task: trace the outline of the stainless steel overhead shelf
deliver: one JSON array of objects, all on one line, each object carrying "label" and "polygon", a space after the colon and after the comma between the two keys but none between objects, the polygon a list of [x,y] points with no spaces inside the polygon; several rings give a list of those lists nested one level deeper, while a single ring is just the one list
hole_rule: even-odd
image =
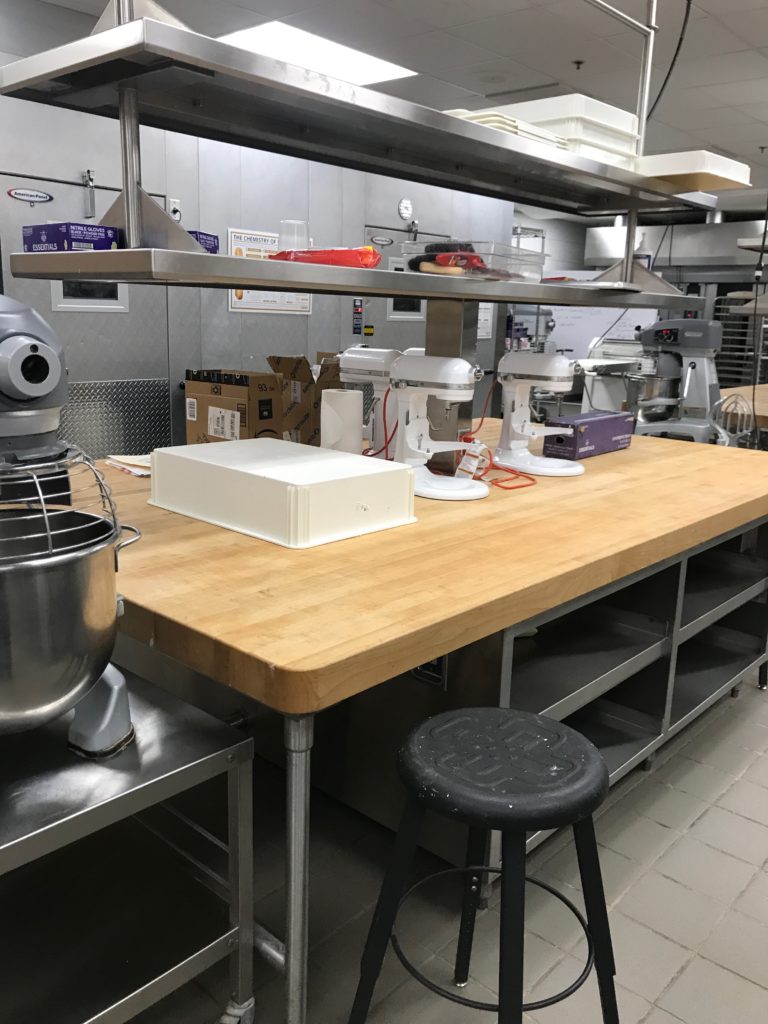
[{"label": "stainless steel overhead shelf", "polygon": [[[763,251],[763,241],[761,237],[757,237],[753,238],[739,238],[737,241],[737,247],[741,250],[750,251],[759,253]],[[766,249],[768,249],[768,244],[766,244]]]},{"label": "stainless steel overhead shelf", "polygon": [[144,18],[8,65],[0,70],[0,94],[112,117],[118,116],[118,89],[123,84],[137,89],[139,118],[143,124],[353,168],[546,207],[564,212],[594,215],[647,207],[660,211],[715,205],[714,197],[679,198],[672,183],[649,178],[566,151],[465,122],[436,111],[253,54],[247,50],[168,24]]},{"label": "stainless steel overhead shelf", "polygon": [[380,270],[351,269],[161,249],[121,249],[123,250],[33,254],[18,253],[10,255],[11,270],[15,277],[63,280],[105,280],[132,283],[210,287],[292,292],[309,292],[335,295],[388,296],[508,303],[522,303],[642,308],[701,309],[704,300],[691,296],[635,291],[608,283],[602,286],[495,281],[469,277],[461,278]]}]

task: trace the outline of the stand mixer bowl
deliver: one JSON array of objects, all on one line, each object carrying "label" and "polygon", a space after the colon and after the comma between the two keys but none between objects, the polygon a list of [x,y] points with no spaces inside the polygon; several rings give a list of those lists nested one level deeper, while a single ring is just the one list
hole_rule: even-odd
[{"label": "stand mixer bowl", "polygon": [[94,466],[80,452],[56,465],[0,474],[0,734],[22,732],[48,722],[70,709],[87,693],[103,673],[112,654],[117,628],[116,551],[137,538],[121,540],[122,529],[116,519],[109,491]]}]

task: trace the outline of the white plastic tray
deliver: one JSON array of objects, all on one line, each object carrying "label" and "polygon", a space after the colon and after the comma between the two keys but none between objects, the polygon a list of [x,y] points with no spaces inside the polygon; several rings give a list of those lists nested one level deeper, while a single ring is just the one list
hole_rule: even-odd
[{"label": "white plastic tray", "polygon": [[413,470],[408,466],[372,458],[274,439],[263,438],[156,449],[152,456],[152,481],[151,504],[264,540],[292,548],[306,548],[415,522]]}]

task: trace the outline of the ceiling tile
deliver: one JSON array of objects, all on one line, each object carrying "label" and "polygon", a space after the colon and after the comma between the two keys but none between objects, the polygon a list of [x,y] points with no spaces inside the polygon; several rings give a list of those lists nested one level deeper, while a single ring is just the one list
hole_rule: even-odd
[{"label": "ceiling tile", "polygon": [[[745,50],[744,41],[736,32],[714,18],[706,15],[690,20],[680,55],[680,60]],[[673,30],[659,31],[654,43],[654,63],[668,67],[677,45],[681,22],[681,18]],[[639,34],[630,30],[611,36],[610,42],[628,53],[638,56],[642,53],[642,40]]]},{"label": "ceiling tile", "polygon": [[697,0],[697,6],[707,12],[722,18],[724,16],[765,9],[765,4],[766,0]]},{"label": "ceiling tile", "polygon": [[768,76],[768,58],[753,50],[744,50],[737,53],[730,53],[709,56],[705,59],[680,59],[673,74],[673,79],[677,88],[696,86],[718,86],[724,83],[742,83],[745,93],[740,102],[748,102],[751,98],[747,93],[749,88],[748,81]]},{"label": "ceiling tile", "polygon": [[227,0],[217,0],[215,5],[203,0],[160,0],[163,6],[192,30],[203,34],[216,37],[261,23],[265,20],[264,16]]},{"label": "ceiling tile", "polygon": [[768,47],[768,7],[764,1],[760,10],[748,11],[741,13],[736,17],[728,19],[733,31],[752,47]]},{"label": "ceiling tile", "polygon": [[47,4],[65,8],[75,11],[92,15],[98,18],[104,10],[108,0],[46,0]]},{"label": "ceiling tile", "polygon": [[467,107],[477,96],[472,92],[426,75],[412,77],[381,84],[375,88],[380,92],[439,110]]},{"label": "ceiling tile", "polygon": [[[628,32],[640,42],[641,38],[639,33],[625,25],[618,19],[582,0],[542,0],[544,8],[559,19],[563,19],[577,25],[579,29],[599,37],[608,37]],[[674,3],[661,1],[658,8],[657,21],[659,28],[657,39],[669,36],[676,40],[679,34],[684,12],[684,3],[680,0]],[[647,16],[647,0],[612,0],[613,6],[644,24]],[[705,14],[694,6],[689,25]]]},{"label": "ceiling tile", "polygon": [[600,67],[601,72],[624,69],[628,74],[633,74],[633,65],[639,67],[638,63],[606,41],[576,29],[558,33],[558,20],[543,7],[481,20],[447,30],[459,37],[496,51],[505,56],[517,57],[546,74],[559,79],[569,70],[573,70],[573,60],[580,60]]},{"label": "ceiling tile", "polygon": [[[309,10],[323,6],[325,0],[231,0],[238,6],[255,12],[270,20],[277,20]],[[161,4],[164,0],[158,0]]]},{"label": "ceiling tile", "polygon": [[[282,19],[287,23],[342,44],[356,48],[378,56],[383,42],[390,40],[428,33],[433,27],[411,15],[383,7],[372,0],[330,0],[317,8],[313,8],[303,13]],[[414,3],[412,8],[417,9],[418,5]]]},{"label": "ceiling tile", "polygon": [[554,83],[553,79],[511,58],[498,58],[494,60],[464,67],[441,71],[441,78],[484,95],[505,93]]},{"label": "ceiling tile", "polygon": [[380,40],[375,53],[410,69],[426,73],[431,73],[476,64],[498,58],[493,52],[458,38],[445,32],[435,31],[422,34],[406,36],[391,40]]},{"label": "ceiling tile", "polygon": [[765,77],[747,82],[735,82],[724,84],[717,84],[710,87],[710,91],[721,101],[723,105],[736,106],[751,102],[761,102],[768,103],[768,73]]},{"label": "ceiling tile", "polygon": [[3,31],[1,39],[3,51],[26,56],[49,49],[88,35],[95,22],[92,16],[39,2],[26,0],[2,0],[2,15]]},{"label": "ceiling tile", "polygon": [[648,123],[647,130],[645,152],[654,153],[673,152],[701,148],[699,140],[693,135],[668,125],[653,121]]},{"label": "ceiling tile", "polygon": [[407,14],[417,13],[420,19],[436,27],[441,28],[463,24],[475,20],[495,15],[528,8],[532,5],[531,0],[375,0],[382,6]]},{"label": "ceiling tile", "polygon": [[[756,128],[759,124],[760,120],[751,115],[745,108],[731,107],[719,107],[715,110],[709,105],[700,109],[693,110],[671,109],[657,115],[655,119],[671,126],[695,133],[700,132],[705,132],[715,123],[722,121],[735,125],[751,125]],[[768,121],[768,106],[764,106],[765,120]]]},{"label": "ceiling tile", "polygon": [[734,107],[729,107],[729,112],[737,112],[762,122],[768,122],[768,103],[764,102],[759,102],[755,103],[749,103]]}]

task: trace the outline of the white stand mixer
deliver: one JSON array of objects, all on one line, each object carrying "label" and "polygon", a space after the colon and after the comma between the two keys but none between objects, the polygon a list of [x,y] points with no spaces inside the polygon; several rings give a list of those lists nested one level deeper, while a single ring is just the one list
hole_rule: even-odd
[{"label": "white stand mixer", "polygon": [[405,354],[397,359],[392,366],[390,386],[397,395],[398,419],[395,460],[415,467],[415,494],[420,497],[447,500],[473,500],[486,497],[490,490],[484,482],[464,477],[444,476],[433,473],[427,468],[427,462],[436,452],[461,451],[470,447],[468,442],[434,440],[430,435],[430,423],[427,412],[427,403],[430,395],[448,403],[463,403],[472,400],[476,383],[483,377],[481,369],[460,358]]},{"label": "white stand mixer", "polygon": [[347,349],[341,354],[339,362],[340,381],[345,385],[371,385],[373,390],[373,402],[370,413],[371,421],[371,447],[378,457],[386,458],[385,448],[387,439],[384,434],[383,415],[383,403],[385,394],[390,385],[390,376],[391,368],[395,361],[403,353],[393,349],[370,348],[364,345],[356,345]]},{"label": "white stand mixer", "polygon": [[498,368],[498,379],[504,390],[504,420],[499,444],[494,454],[494,463],[500,467],[540,476],[574,476],[583,474],[585,467],[579,462],[533,455],[528,448],[531,438],[570,433],[569,428],[540,426],[531,422],[530,404],[531,392],[534,388],[544,389],[550,392],[562,394],[571,391],[573,379],[573,366],[564,355],[557,353],[552,342],[546,342],[543,351],[524,350],[510,351],[501,358]]}]

